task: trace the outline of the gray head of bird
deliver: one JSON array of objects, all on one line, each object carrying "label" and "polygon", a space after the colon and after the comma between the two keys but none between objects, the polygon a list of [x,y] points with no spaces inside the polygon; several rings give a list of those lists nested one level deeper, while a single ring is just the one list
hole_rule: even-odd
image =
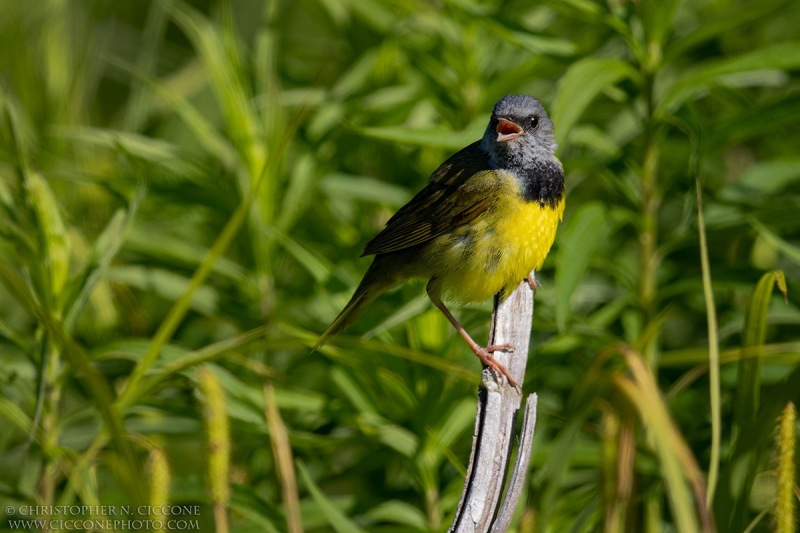
[{"label": "gray head of bird", "polygon": [[505,96],[495,104],[490,120],[481,142],[481,146],[490,156],[493,162],[499,167],[512,166],[528,166],[539,158],[552,158],[557,147],[553,124],[540,102],[531,96],[511,94]]}]

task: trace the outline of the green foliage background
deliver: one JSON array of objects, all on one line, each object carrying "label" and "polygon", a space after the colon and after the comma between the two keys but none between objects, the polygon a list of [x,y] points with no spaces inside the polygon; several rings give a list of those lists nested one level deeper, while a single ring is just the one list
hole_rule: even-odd
[{"label": "green foliage background", "polygon": [[[345,302],[366,267],[360,248],[448,155],[480,136],[493,102],[508,92],[530,93],[544,101],[556,125],[568,189],[567,215],[540,280],[526,390],[540,393],[540,407],[532,470],[516,527],[521,531],[795,531],[794,410],[800,391],[800,179],[800,3],[787,0],[474,2],[467,0],[136,1],[0,0],[0,498],[3,505],[198,504],[203,531],[443,531],[453,518],[471,440],[478,363],[414,283],[382,298],[356,326],[317,354],[308,348]],[[456,312],[476,338],[486,338],[490,302]],[[699,223],[704,221],[708,244],[701,247]]]}]

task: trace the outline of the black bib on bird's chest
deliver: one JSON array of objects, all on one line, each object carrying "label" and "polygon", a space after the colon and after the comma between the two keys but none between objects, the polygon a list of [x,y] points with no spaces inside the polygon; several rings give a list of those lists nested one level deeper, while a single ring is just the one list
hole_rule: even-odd
[{"label": "black bib on bird's chest", "polygon": [[564,177],[562,168],[557,162],[537,160],[534,164],[521,171],[517,170],[522,176],[522,191],[524,200],[538,202],[542,208],[546,206],[555,210],[564,195]]}]

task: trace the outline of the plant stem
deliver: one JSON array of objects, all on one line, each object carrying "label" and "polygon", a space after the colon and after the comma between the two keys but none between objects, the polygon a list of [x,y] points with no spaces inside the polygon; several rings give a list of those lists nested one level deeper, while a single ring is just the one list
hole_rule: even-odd
[{"label": "plant stem", "polygon": [[[657,293],[657,276],[659,261],[657,249],[658,237],[658,213],[661,201],[658,189],[658,175],[660,150],[656,133],[654,96],[653,92],[654,74],[648,73],[646,80],[647,115],[645,119],[646,143],[644,149],[641,182],[641,224],[639,237],[640,253],[640,274],[639,303],[644,323],[649,323],[655,315],[655,304]],[[654,335],[641,350],[651,369],[655,363],[658,336]]]},{"label": "plant stem", "polygon": [[[58,381],[58,375],[60,358],[58,352],[49,341],[48,334],[41,334],[41,362],[43,375],[42,386],[44,390],[42,394],[43,410],[41,425],[43,449],[56,449],[58,442],[58,411],[61,393]],[[48,456],[41,477],[39,485],[39,494],[41,505],[50,506],[54,504],[55,497],[56,477],[59,470],[59,458],[52,456]],[[33,427],[31,431],[35,432],[37,428]]]},{"label": "plant stem", "polygon": [[703,284],[707,313],[709,353],[710,403],[711,415],[711,450],[707,480],[706,507],[712,508],[719,470],[721,431],[720,378],[720,363],[718,330],[711,275],[702,205],[702,193],[699,179],[696,184],[701,263]]}]

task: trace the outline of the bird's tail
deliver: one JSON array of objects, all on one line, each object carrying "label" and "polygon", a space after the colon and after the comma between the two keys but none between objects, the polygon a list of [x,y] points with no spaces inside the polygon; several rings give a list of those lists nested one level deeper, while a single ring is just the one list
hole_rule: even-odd
[{"label": "bird's tail", "polygon": [[380,272],[381,268],[376,268],[377,259],[370,267],[348,303],[313,346],[313,350],[317,350],[326,343],[328,339],[348,327],[355,322],[369,304],[384,292],[398,284],[393,278],[389,278]]}]

